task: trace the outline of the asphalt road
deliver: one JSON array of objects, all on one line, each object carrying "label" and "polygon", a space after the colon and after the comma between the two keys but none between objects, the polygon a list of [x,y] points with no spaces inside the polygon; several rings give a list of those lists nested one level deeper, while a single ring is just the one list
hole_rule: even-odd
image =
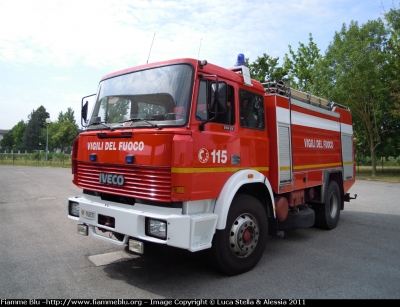
[{"label": "asphalt road", "polygon": [[0,298],[119,298],[134,299],[185,298],[216,298],[351,299],[400,299],[400,184],[365,181],[357,181],[350,192],[358,194],[357,199],[345,204],[336,230],[326,231],[313,228],[287,232],[284,240],[269,239],[264,255],[254,270],[238,276],[229,277],[222,275],[211,268],[202,254],[156,245],[145,245],[145,254],[126,261],[97,266],[89,258],[93,256],[124,251],[123,247],[76,234],[76,222],[67,219],[67,197],[80,194],[80,190],[73,185],[70,169],[31,167],[0,166],[0,216],[1,220],[0,251]]}]

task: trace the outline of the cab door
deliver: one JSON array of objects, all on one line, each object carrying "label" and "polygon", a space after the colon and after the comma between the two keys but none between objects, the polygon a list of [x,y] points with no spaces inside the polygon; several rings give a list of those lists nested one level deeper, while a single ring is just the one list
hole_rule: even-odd
[{"label": "cab door", "polygon": [[[192,189],[199,199],[217,198],[224,184],[231,174],[240,169],[240,139],[238,136],[237,126],[235,122],[235,107],[237,103],[234,85],[228,81],[218,78],[218,95],[216,92],[216,79],[199,79],[197,101],[195,108],[195,123],[199,126],[194,127],[192,136],[193,140],[193,166],[192,170],[193,174],[193,185]],[[217,94],[220,99],[215,99]],[[225,105],[220,104],[223,101]]]}]

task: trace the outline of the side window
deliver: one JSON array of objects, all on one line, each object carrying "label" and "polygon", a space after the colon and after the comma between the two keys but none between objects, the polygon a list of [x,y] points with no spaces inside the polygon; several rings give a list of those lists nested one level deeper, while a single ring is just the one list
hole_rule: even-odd
[{"label": "side window", "polygon": [[210,120],[211,122],[224,124],[233,125],[235,116],[234,113],[234,91],[233,86],[227,85],[227,107],[225,112],[219,113],[215,116],[215,113],[210,112],[208,105],[208,103],[211,99],[210,95],[211,91],[208,91],[208,87],[214,83],[201,80],[199,85],[199,89],[197,105],[196,112],[196,119],[202,121]]},{"label": "side window", "polygon": [[262,96],[254,93],[243,90],[240,90],[239,93],[240,100],[239,104],[240,112],[240,118],[241,126],[243,127],[255,129],[264,129],[265,127],[264,105]]}]

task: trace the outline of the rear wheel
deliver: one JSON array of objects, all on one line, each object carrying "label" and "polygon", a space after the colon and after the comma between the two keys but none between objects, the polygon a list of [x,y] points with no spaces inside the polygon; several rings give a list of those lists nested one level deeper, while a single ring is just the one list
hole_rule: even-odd
[{"label": "rear wheel", "polygon": [[336,228],[339,220],[340,214],[341,200],[340,191],[338,185],[335,181],[331,181],[325,194],[324,203],[314,207],[313,208],[315,212],[315,222],[314,226],[318,228],[326,229],[330,230]]},{"label": "rear wheel", "polygon": [[267,240],[268,230],[268,222],[265,210],[257,199],[251,196],[245,195],[239,195],[234,198],[228,215],[225,229],[216,231],[212,242],[212,246],[208,251],[208,255],[211,262],[216,268],[229,275],[235,275],[243,273],[250,270],[256,266],[264,252]]}]

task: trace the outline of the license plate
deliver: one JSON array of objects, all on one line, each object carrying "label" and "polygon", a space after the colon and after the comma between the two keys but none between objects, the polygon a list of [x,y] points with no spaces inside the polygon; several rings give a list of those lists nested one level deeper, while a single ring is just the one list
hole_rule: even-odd
[{"label": "license plate", "polygon": [[95,219],[96,217],[96,213],[97,212],[88,210],[82,209],[81,210],[81,217],[83,217],[89,219]]}]

